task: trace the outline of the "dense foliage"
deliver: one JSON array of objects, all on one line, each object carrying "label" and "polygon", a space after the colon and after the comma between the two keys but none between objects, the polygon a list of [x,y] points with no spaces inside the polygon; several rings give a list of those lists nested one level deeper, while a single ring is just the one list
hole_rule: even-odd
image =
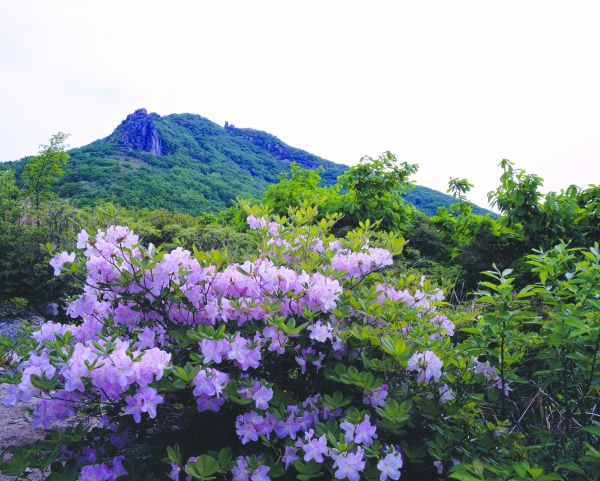
[{"label": "dense foliage", "polygon": [[191,249],[193,245],[201,249],[221,249],[227,246],[234,252],[243,251],[253,244],[253,237],[249,234],[237,232],[230,227],[218,224],[215,216],[208,215],[195,217],[188,214],[171,212],[164,209],[154,210],[143,210],[118,209],[111,205],[101,205],[94,208],[77,209],[67,201],[54,199],[43,202],[39,207],[35,207],[27,193],[16,185],[13,171],[0,172],[0,315],[3,307],[24,301],[36,309],[49,302],[61,302],[64,297],[73,293],[68,279],[57,280],[48,264],[51,256],[48,249],[74,249],[74,238],[80,227],[85,225],[90,230],[105,228],[114,223],[128,224],[135,227],[141,239],[169,249],[179,245]]},{"label": "dense foliage", "polygon": [[28,192],[31,196],[37,208],[41,201],[52,193],[48,192],[50,186],[60,180],[64,174],[63,168],[71,157],[65,152],[68,147],[64,142],[70,135],[59,132],[51,137],[50,144],[40,146],[39,155],[31,159],[25,167],[21,176],[26,184]]},{"label": "dense foliage", "polygon": [[[316,220],[319,212],[310,207],[297,210],[289,219],[270,221],[256,208],[247,219],[259,235],[257,249],[242,263],[231,262],[225,252],[191,252],[178,248],[169,253],[140,245],[138,237],[129,228],[112,226],[91,236],[85,229],[78,236],[76,252],[56,255],[51,262],[55,272],[86,277],[84,292],[70,300],[68,314],[78,322],[71,325],[48,323],[36,332],[26,329],[18,340],[2,339],[8,405],[39,397],[33,422],[47,427],[67,417],[99,418],[98,427],[79,426],[18,450],[0,467],[6,474],[19,475],[29,467],[39,468],[55,479],[111,479],[134,476],[207,479],[225,476],[240,480],[335,478],[340,479],[435,479],[558,479],[598,476],[600,425],[595,423],[599,338],[600,255],[597,246],[589,250],[558,248],[529,257],[540,282],[515,294],[509,272],[489,272],[494,282],[485,282],[477,311],[450,310],[441,303],[444,294],[424,279],[412,277],[389,278],[385,271],[406,241],[389,234],[372,237],[368,224],[338,239],[329,234],[336,216]],[[152,463],[164,451],[164,469]]]},{"label": "dense foliage", "polygon": [[[370,479],[547,480],[600,479],[600,425],[597,398],[600,381],[600,316],[599,187],[541,194],[542,179],[502,161],[501,186],[489,196],[503,214],[500,218],[475,213],[465,194],[472,187],[466,179],[450,179],[449,190],[457,202],[429,217],[405,200],[416,167],[385,153],[377,158],[365,157],[330,186],[322,184],[322,169],[310,170],[296,164],[266,189],[262,201],[242,200],[217,216],[115,208],[112,204],[83,209],[43,196],[35,203],[33,191],[18,187],[13,171],[0,172],[0,300],[6,306],[63,298],[66,318],[35,330],[24,323],[18,338],[0,337],[1,380],[9,406],[34,400],[33,422],[50,430],[45,440],[10,449],[10,459],[0,462],[2,473],[23,478],[36,469],[52,480],[174,479],[265,481],[269,479]],[[271,145],[267,137],[230,127],[226,130],[242,140],[255,134],[256,148]],[[56,421],[71,421],[67,431],[52,430]]]},{"label": "dense foliage", "polygon": [[[260,198],[267,185],[277,181],[279,175],[289,169],[289,163],[294,159],[306,167],[325,166],[328,181],[334,182],[346,167],[288,146],[271,135],[267,145],[254,140],[258,134],[267,134],[256,131],[250,140],[239,134],[246,129],[226,129],[198,115],[186,114],[175,114],[164,117],[154,116],[154,123],[170,156],[158,156],[139,150],[130,151],[121,146],[114,135],[69,152],[71,159],[64,169],[66,174],[53,188],[60,198],[70,199],[77,207],[92,206],[99,202],[109,202],[130,208],[165,209],[198,215],[204,212],[216,213],[232,205],[237,197]],[[22,181],[23,170],[31,161],[26,158],[19,161],[0,164],[0,169],[10,169],[16,171],[18,183]],[[290,156],[281,159],[278,152],[283,148]]]}]

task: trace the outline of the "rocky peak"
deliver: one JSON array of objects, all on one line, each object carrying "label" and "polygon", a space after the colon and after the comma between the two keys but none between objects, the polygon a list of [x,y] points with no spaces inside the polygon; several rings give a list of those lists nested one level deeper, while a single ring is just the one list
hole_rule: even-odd
[{"label": "rocky peak", "polygon": [[139,150],[149,152],[157,156],[167,156],[171,154],[162,141],[159,133],[155,125],[153,118],[161,119],[158,114],[154,113],[148,114],[145,108],[141,108],[128,116],[114,131],[110,136],[105,139],[105,143],[114,140],[128,150]]}]

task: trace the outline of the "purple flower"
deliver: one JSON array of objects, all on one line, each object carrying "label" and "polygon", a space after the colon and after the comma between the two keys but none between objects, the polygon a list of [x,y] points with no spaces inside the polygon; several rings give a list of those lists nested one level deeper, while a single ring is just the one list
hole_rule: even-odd
[{"label": "purple flower", "polygon": [[221,397],[210,397],[203,394],[197,399],[197,407],[199,412],[203,412],[209,410],[215,412],[219,411],[221,406],[226,402],[225,398]]},{"label": "purple flower", "polygon": [[6,396],[7,396],[3,402],[3,405],[8,406],[15,406],[17,403],[19,395],[19,392],[17,387],[18,386],[10,384],[12,385],[5,385],[5,390]]},{"label": "purple flower", "polygon": [[385,383],[384,385],[368,394],[363,400],[363,404],[369,404],[374,407],[383,407],[385,404],[385,400],[388,395],[388,387]]},{"label": "purple flower", "polygon": [[335,460],[333,468],[338,468],[335,473],[335,478],[341,480],[347,477],[351,481],[359,481],[360,477],[360,472],[365,468],[365,461],[362,459],[364,452],[359,446],[356,453],[346,453],[338,455],[332,455],[332,458]]},{"label": "purple flower", "polygon": [[270,467],[262,465],[260,465],[254,471],[251,476],[251,481],[269,481],[270,479],[267,475],[267,473],[270,469]]},{"label": "purple flower", "polygon": [[296,439],[297,432],[301,429],[301,425],[296,419],[296,415],[293,413],[291,413],[286,420],[278,420],[275,425],[275,431],[278,437],[281,438],[289,437],[293,440]]},{"label": "purple flower", "polygon": [[309,336],[310,339],[313,339],[319,342],[325,342],[329,339],[333,339],[333,332],[331,326],[324,324],[320,321],[318,321],[313,325],[308,326],[307,330],[312,332]]},{"label": "purple flower", "polygon": [[416,382],[429,382],[432,377],[434,378],[435,382],[439,382],[441,375],[441,371],[443,364],[441,360],[431,351],[426,350],[424,353],[415,353],[408,362],[407,371],[418,371],[419,375]]},{"label": "purple flower", "polygon": [[201,341],[201,349],[204,356],[204,362],[207,363],[210,361],[214,361],[216,363],[221,363],[224,351],[224,347],[222,341],[216,341],[205,339]]},{"label": "purple flower", "polygon": [[394,453],[387,454],[385,458],[382,459],[378,462],[377,467],[381,472],[380,481],[385,481],[388,477],[393,480],[398,480],[400,476],[400,468],[402,467],[403,463],[401,455],[397,452],[392,452]]},{"label": "purple flower", "polygon": [[54,269],[54,275],[57,276],[59,275],[65,263],[74,261],[76,256],[75,253],[67,254],[66,252],[62,252],[54,257],[49,263]]},{"label": "purple flower", "polygon": [[249,481],[249,476],[251,471],[248,466],[247,461],[243,456],[239,456],[237,460],[237,464],[232,468],[233,480],[236,481]]},{"label": "purple flower", "polygon": [[370,424],[368,415],[366,415],[365,420],[356,427],[354,439],[355,442],[364,444],[366,447],[373,443],[373,439],[378,437],[376,433],[376,427]]},{"label": "purple flower", "polygon": [[284,454],[281,460],[285,463],[285,467],[286,471],[288,469],[290,464],[299,459],[300,458],[296,455],[297,451],[296,449],[290,446],[286,446]]},{"label": "purple flower", "polygon": [[356,427],[355,425],[346,420],[340,424],[340,428],[342,428],[345,432],[345,440],[346,444],[348,444],[353,441],[355,433]]},{"label": "purple flower", "polygon": [[240,415],[236,418],[236,431],[242,442],[242,444],[246,444],[249,441],[258,441],[258,436],[263,435],[269,437],[273,429],[273,426],[268,418],[265,418],[252,411],[251,412]]},{"label": "purple flower", "polygon": [[273,395],[273,390],[262,385],[257,391],[252,394],[252,398],[254,399],[257,408],[262,409],[268,409],[268,402],[272,399]]},{"label": "purple flower", "polygon": [[319,439],[313,438],[309,443],[301,446],[305,453],[304,460],[306,463],[312,459],[320,463],[324,461],[323,455],[328,455],[327,441],[325,435],[323,435]]},{"label": "purple flower", "polygon": [[163,402],[163,397],[157,394],[156,390],[147,386],[139,388],[137,392],[133,397],[127,396],[125,400],[128,404],[124,410],[125,414],[132,414],[137,423],[141,422],[141,412],[148,412],[150,418],[156,418],[156,409],[157,405]]}]

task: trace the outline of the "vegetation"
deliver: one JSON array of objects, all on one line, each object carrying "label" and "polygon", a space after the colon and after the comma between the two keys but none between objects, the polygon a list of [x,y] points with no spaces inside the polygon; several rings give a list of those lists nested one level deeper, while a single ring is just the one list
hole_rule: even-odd
[{"label": "vegetation", "polygon": [[[35,330],[25,323],[18,338],[0,337],[1,381],[8,406],[35,399],[34,423],[50,429],[45,440],[11,449],[11,458],[0,462],[1,473],[22,478],[37,469],[49,479],[227,479],[259,481],[270,479],[367,479],[547,480],[600,479],[600,425],[597,398],[600,381],[600,305],[599,186],[541,194],[542,179],[503,160],[501,185],[489,195],[503,216],[480,215],[465,197],[472,185],[465,179],[449,179],[455,203],[428,216],[406,200],[417,167],[386,153],[376,158],[366,157],[331,184],[322,183],[323,167],[312,171],[295,163],[266,189],[262,200],[242,200],[217,215],[177,213],[164,209],[126,209],[107,204],[80,208],[65,200],[42,197],[36,206],[35,192],[18,186],[13,171],[0,172],[0,295],[5,308],[13,310],[45,300],[63,299],[63,319]],[[257,148],[269,144],[267,137],[228,126],[227,134],[243,140],[254,135]],[[60,432],[52,426],[65,418],[73,418],[76,426]]]},{"label": "vegetation", "polygon": [[23,171],[22,176],[27,186],[28,193],[32,195],[36,207],[38,208],[43,195],[50,195],[48,189],[55,183],[60,180],[64,173],[63,166],[64,168],[70,156],[64,151],[69,147],[63,143],[69,135],[60,132],[52,136],[48,145],[41,145],[39,155],[31,159],[25,167]]},{"label": "vegetation", "polygon": [[[199,115],[175,114],[162,117],[150,114],[165,148],[171,154],[157,157],[151,153],[139,150],[128,150],[117,141],[123,126],[119,126],[113,135],[68,152],[71,158],[64,168],[65,175],[50,188],[56,196],[70,201],[72,205],[81,208],[108,203],[131,209],[168,210],[198,216],[206,212],[216,214],[234,205],[236,197],[260,199],[268,186],[278,182],[281,175],[289,173],[291,163],[310,170],[322,167],[320,185],[332,187],[347,168],[286,144],[273,135],[255,129],[240,129],[228,124],[224,128]],[[449,206],[455,201],[452,197],[424,187],[418,186],[403,195],[428,215],[434,215],[438,206]],[[26,165],[30,164],[30,157],[19,161],[0,163],[0,170],[14,170],[18,185],[26,180],[23,174]]]}]

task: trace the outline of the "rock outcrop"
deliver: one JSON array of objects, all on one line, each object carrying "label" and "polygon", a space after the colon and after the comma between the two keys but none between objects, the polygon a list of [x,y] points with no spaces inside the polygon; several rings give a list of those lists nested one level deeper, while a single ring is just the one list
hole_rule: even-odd
[{"label": "rock outcrop", "polygon": [[139,150],[149,152],[157,156],[167,156],[171,154],[169,150],[164,144],[154,122],[153,118],[161,119],[158,114],[154,113],[148,114],[146,109],[142,108],[129,115],[114,131],[110,136],[105,139],[105,142],[116,141],[122,146],[128,150]]}]

